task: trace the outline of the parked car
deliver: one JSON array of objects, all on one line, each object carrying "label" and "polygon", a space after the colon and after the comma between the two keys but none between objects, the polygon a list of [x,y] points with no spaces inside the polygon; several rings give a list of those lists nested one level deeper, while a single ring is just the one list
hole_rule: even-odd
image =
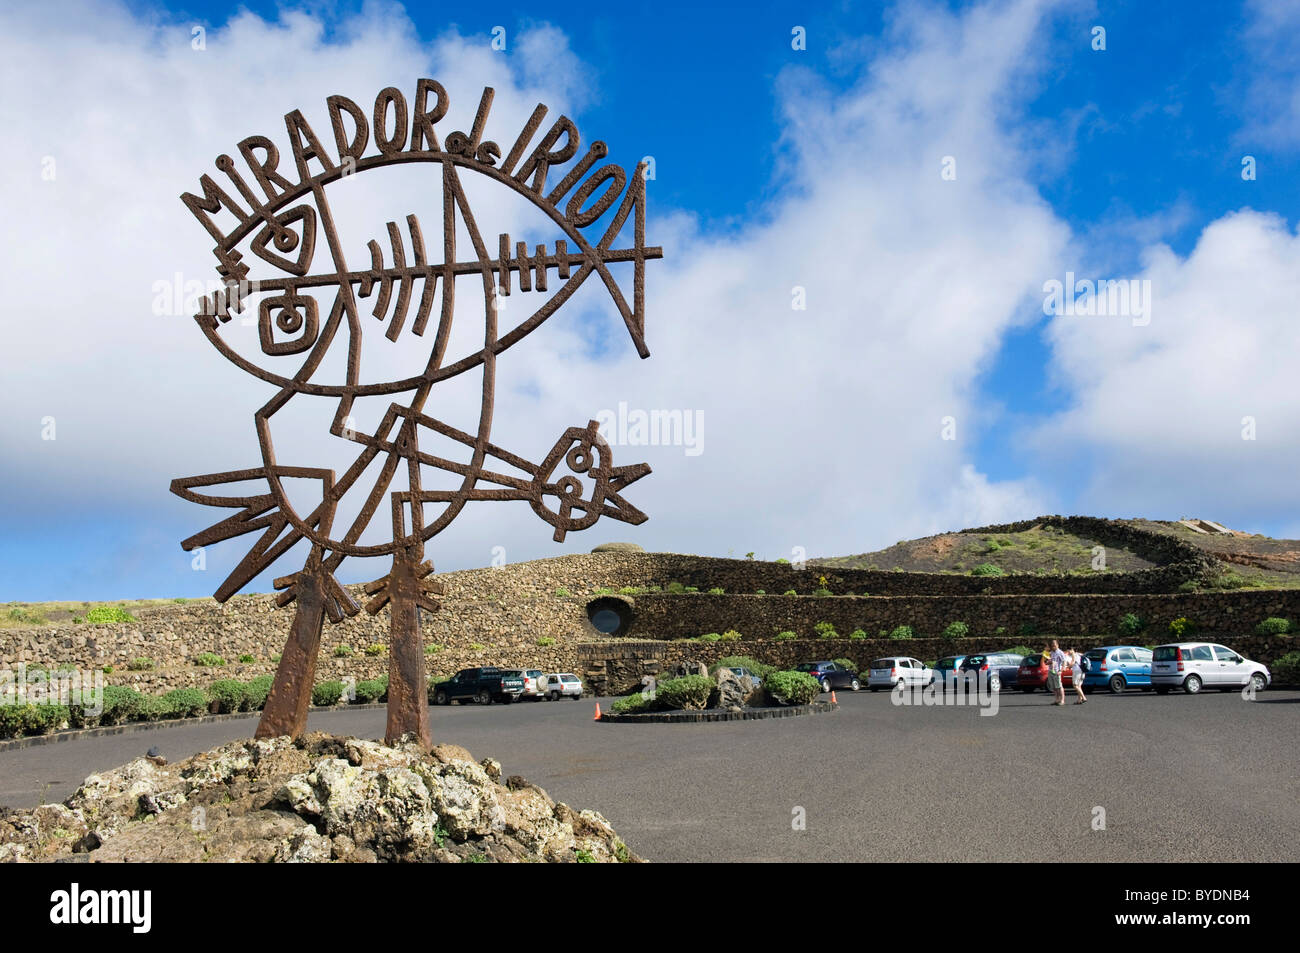
[{"label": "parked car", "polygon": [[459,671],[449,679],[436,685],[434,689],[434,700],[436,704],[443,705],[472,699],[480,704],[490,704],[495,701],[508,703],[521,696],[524,690],[524,680],[522,676],[496,667],[476,667]]},{"label": "parked car", "polygon": [[965,658],[962,654],[939,659],[931,670],[931,682],[940,684],[941,690],[946,692],[947,685],[955,680],[958,670]]},{"label": "parked car", "polygon": [[798,664],[794,670],[808,673],[819,680],[823,692],[839,689],[847,688],[855,692],[860,690],[861,684],[857,674],[833,661],[818,661]]},{"label": "parked car", "polygon": [[543,672],[535,670],[511,670],[511,674],[519,674],[524,680],[524,690],[521,697],[528,700],[539,700],[545,697],[544,682],[545,676]]},{"label": "parked car", "polygon": [[[1048,658],[1040,654],[1023,656],[1016,673],[1015,687],[1024,693],[1031,693],[1041,689],[1046,689],[1050,666]],[[1062,672],[1062,686],[1067,689],[1073,689],[1073,680],[1072,669],[1064,668]]]},{"label": "parked car", "polygon": [[867,684],[869,689],[874,692],[882,688],[891,689],[900,684],[906,687],[918,687],[927,685],[934,677],[932,670],[919,660],[911,657],[894,656],[873,660],[870,664]]},{"label": "parked car", "polygon": [[1121,693],[1131,687],[1150,690],[1151,685],[1153,651],[1142,646],[1102,646],[1090,650],[1086,653],[1091,667],[1084,675],[1083,683],[1085,689],[1107,687],[1112,693]]},{"label": "parked car", "polygon": [[1185,642],[1157,646],[1154,650],[1151,672],[1151,682],[1157,694],[1165,694],[1174,688],[1181,688],[1188,694],[1196,694],[1204,687],[1217,688],[1224,691],[1240,689],[1251,683],[1258,692],[1266,689],[1271,681],[1271,674],[1265,665],[1246,659],[1237,652],[1218,644],[1198,642]]},{"label": "parked car", "polygon": [[584,689],[580,678],[572,673],[552,673],[544,676],[544,692],[546,699],[554,701],[566,696],[579,701],[583,696]]},{"label": "parked car", "polygon": [[1016,653],[998,652],[972,654],[966,657],[960,665],[958,678],[969,686],[982,673],[987,676],[989,691],[998,692],[1005,688],[1015,687],[1020,664],[1024,656]]}]

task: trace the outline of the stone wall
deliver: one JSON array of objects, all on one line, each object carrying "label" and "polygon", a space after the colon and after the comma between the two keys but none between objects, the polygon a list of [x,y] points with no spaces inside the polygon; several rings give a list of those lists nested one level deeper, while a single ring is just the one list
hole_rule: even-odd
[{"label": "stone wall", "polygon": [[[601,591],[681,584],[699,587],[700,594],[645,593],[620,596],[634,609],[625,644],[648,644],[736,628],[750,640],[764,640],[784,629],[811,636],[815,622],[830,621],[842,635],[861,627],[871,636],[900,624],[911,625],[919,636],[937,636],[950,621],[965,621],[980,639],[991,639],[1000,625],[1008,631],[995,641],[1015,645],[1023,622],[1066,635],[1104,633],[1126,612],[1136,612],[1153,624],[1141,641],[1165,641],[1168,621],[1184,615],[1217,640],[1232,644],[1268,615],[1300,619],[1300,592],[1252,590],[1199,593],[1152,592],[1172,581],[1138,573],[1085,576],[1032,576],[983,579],[957,575],[803,569],[772,563],[666,554],[599,552],[439,575],[446,590],[440,611],[423,616],[429,675],[446,675],[466,666],[490,664],[586,673],[619,685],[655,661],[631,648],[597,659],[585,645],[611,642],[588,623],[586,606]],[[289,628],[293,608],[277,609],[273,595],[236,596],[223,606],[204,599],[143,609],[134,623],[0,629],[0,669],[19,664],[113,670],[107,681],[153,691],[273,672]],[[364,648],[388,643],[388,609],[373,617],[364,613],[324,629],[317,679],[373,677],[387,670],[387,655],[365,656]],[[743,596],[754,591],[812,593],[823,574],[832,593],[871,592],[872,596]],[[643,649],[668,663],[709,646],[689,642],[685,648]],[[195,655],[212,651],[228,660],[224,667],[204,668],[192,664]],[[127,663],[140,656],[154,660],[154,670],[133,673]],[[744,645],[721,644],[718,655],[749,651]],[[1175,540],[1166,558],[1178,558],[1187,545]],[[1073,528],[1101,538],[1102,532],[1090,524]],[[334,657],[341,644],[354,650],[349,658]],[[706,594],[714,586],[727,591],[719,597]],[[1077,587],[1090,587],[1090,594],[1069,594]],[[1135,592],[1107,594],[1128,586]],[[246,653],[254,662],[237,662]]]},{"label": "stone wall", "polygon": [[1135,613],[1149,624],[1142,641],[1169,641],[1168,623],[1183,616],[1195,624],[1196,632],[1219,640],[1253,634],[1254,627],[1265,618],[1276,616],[1300,621],[1300,590],[1238,590],[1225,592],[1163,594],[840,597],[648,594],[636,597],[632,632],[642,638],[671,640],[734,629],[749,637],[770,637],[783,630],[810,637],[817,622],[830,622],[839,633],[846,635],[859,627],[871,637],[900,625],[910,625],[917,637],[939,636],[950,622],[965,621],[973,635],[986,639],[995,636],[1000,626],[1010,638],[1018,637],[1023,624],[1033,625],[1038,632],[1066,635],[1094,635],[1111,632],[1125,613]]}]

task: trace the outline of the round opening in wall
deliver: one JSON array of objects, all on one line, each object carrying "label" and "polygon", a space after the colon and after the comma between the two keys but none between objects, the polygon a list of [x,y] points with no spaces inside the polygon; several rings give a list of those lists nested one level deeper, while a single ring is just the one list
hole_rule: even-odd
[{"label": "round opening in wall", "polygon": [[626,634],[632,622],[632,608],[625,600],[608,597],[602,597],[593,600],[587,604],[587,616],[593,627],[601,634],[611,636],[620,636]]}]

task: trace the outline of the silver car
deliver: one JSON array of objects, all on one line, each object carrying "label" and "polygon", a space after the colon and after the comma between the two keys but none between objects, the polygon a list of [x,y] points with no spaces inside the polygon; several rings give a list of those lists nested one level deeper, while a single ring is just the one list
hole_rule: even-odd
[{"label": "silver car", "polygon": [[1250,684],[1257,692],[1266,689],[1271,681],[1271,674],[1265,665],[1246,659],[1238,653],[1220,644],[1197,642],[1185,642],[1157,646],[1153,651],[1151,682],[1157,694],[1166,694],[1174,688],[1180,688],[1188,694],[1196,694],[1203,688],[1216,688],[1223,691],[1240,690]]},{"label": "silver car", "polygon": [[544,690],[545,697],[549,700],[556,700],[567,696],[579,701],[583,694],[583,684],[577,675],[570,673],[553,673],[545,676]]}]

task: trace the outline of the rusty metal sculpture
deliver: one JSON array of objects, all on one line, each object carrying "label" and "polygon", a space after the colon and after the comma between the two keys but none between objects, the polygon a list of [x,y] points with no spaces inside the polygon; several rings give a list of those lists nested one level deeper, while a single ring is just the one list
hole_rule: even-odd
[{"label": "rusty metal sculpture", "polygon": [[[345,96],[326,100],[337,149],[330,153],[297,109],[284,117],[297,181],[280,173],[280,152],[269,138],[253,135],[237,144],[255,189],[227,154],[215,160],[237,198],[204,173],[198,193],[180,198],[214,238],[221,288],[203,300],[195,320],[211,344],[238,367],[277,388],[273,397],[254,414],[262,466],[173,480],[171,491],[190,501],[239,511],[181,543],[186,551],[261,530],[260,538],[214,594],[222,603],[299,542],[311,545],[302,570],[274,581],[280,607],[296,603],[291,630],[256,736],[300,735],[305,729],[324,619],[337,623],[360,608],[334,576],[345,557],[392,556],[389,574],[366,585],[366,612],[391,611],[387,741],[412,732],[426,748],[431,744],[419,610],[436,611],[441,591],[424,556],[425,543],[448,526],[469,501],[524,500],[553,527],[556,541],[604,516],[636,525],[647,517],[623,498],[623,489],[649,472],[647,464],[616,467],[595,422],[566,430],[539,465],[489,442],[498,355],[547,320],[592,274],[600,276],[641,357],[649,356],[644,340],[644,267],[662,251],[645,245],[645,166],[630,176],[613,162],[592,168],[609,150],[597,140],[548,192],[549,172],[578,155],[580,138],[572,121],[562,115],[529,150],[548,110],[539,104],[503,160],[497,143],[483,138],[494,90],[485,88],[470,132],[452,131],[441,144],[434,128],[448,112],[448,94],[437,81],[420,79],[411,110],[401,90],[386,87],[375,99],[372,130],[366,112]],[[441,165],[443,261],[430,262],[417,216],[405,216],[410,253],[397,223],[386,224],[391,264],[378,240],[369,241],[369,266],[349,268],[325,192],[326,184],[369,169],[414,161]],[[271,419],[297,396],[337,400],[329,432],[364,448],[340,477],[331,469],[279,465],[271,436]],[[486,177],[519,194],[543,213],[567,236],[533,250],[501,233],[495,258],[478,231],[460,175],[462,169]],[[399,380],[365,381],[361,373],[362,314],[358,299],[375,296],[371,317],[385,323],[384,337],[396,344],[404,330],[417,285],[421,293],[408,333],[423,340],[440,289],[440,314],[423,372]],[[460,430],[424,411],[432,386],[480,366],[484,375],[477,431]],[[481,349],[448,363],[447,352],[456,304],[456,277],[482,277],[485,333]],[[261,354],[282,361],[306,354],[292,373],[278,373],[241,355],[221,334],[255,300]],[[546,293],[552,269],[563,283],[510,332],[498,333],[499,298],[510,295],[514,272],[520,293]],[[379,467],[355,517],[340,534],[333,529],[340,502],[374,463]],[[319,483],[321,501],[304,517],[291,505],[283,483],[291,478]],[[373,433],[354,430],[353,404],[368,397],[392,400]],[[374,545],[359,542],[387,492],[391,506],[391,539]],[[444,437],[470,451],[466,463],[421,450],[421,435]],[[323,361],[336,341],[347,353],[342,381],[321,381]],[[622,261],[633,265],[632,304],[623,295],[608,266]],[[452,475],[453,489],[425,489],[424,469]],[[277,270],[270,278],[251,278],[246,253]],[[457,261],[458,223],[467,231],[474,252]],[[320,235],[329,251],[328,265],[312,270]],[[611,247],[631,217],[632,247]],[[253,493],[221,488],[252,481]],[[405,489],[392,486],[403,468]],[[378,153],[366,155],[371,133]]]}]

